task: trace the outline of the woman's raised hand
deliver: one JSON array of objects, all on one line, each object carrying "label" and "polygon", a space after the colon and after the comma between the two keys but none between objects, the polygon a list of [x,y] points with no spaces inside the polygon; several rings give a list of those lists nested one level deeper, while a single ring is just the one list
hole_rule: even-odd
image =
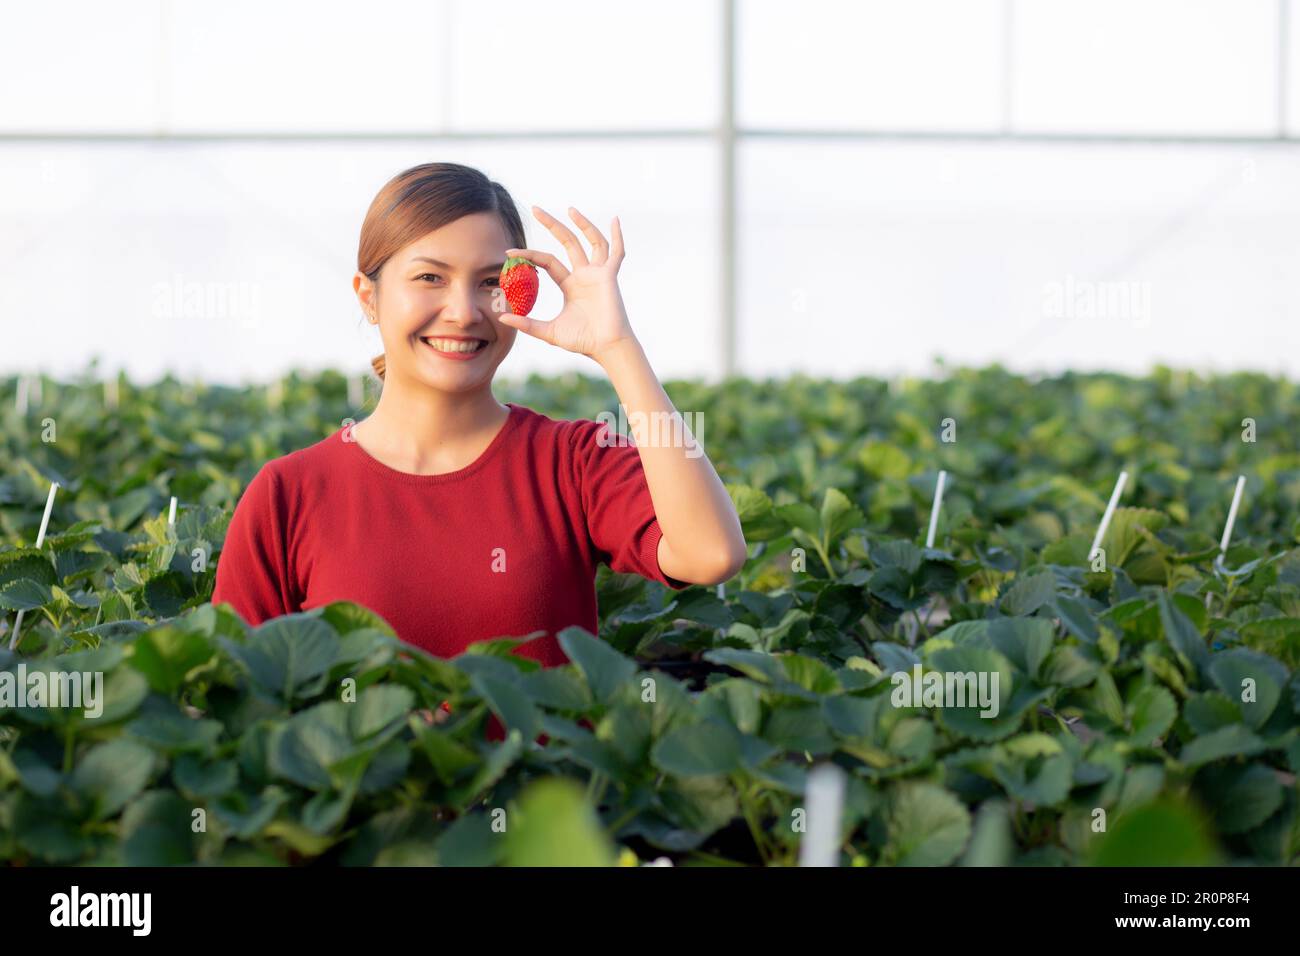
[{"label": "woman's raised hand", "polygon": [[498,317],[502,323],[566,350],[589,356],[599,362],[608,349],[635,340],[617,282],[617,274],[624,257],[624,246],[619,220],[614,216],[611,226],[612,241],[607,241],[602,233],[574,207],[569,207],[569,213],[592,245],[590,260],[575,234],[565,225],[537,206],[532,206],[533,215],[557,238],[568,253],[571,269],[566,267],[556,256],[538,250],[511,248],[506,250],[507,256],[523,256],[546,271],[563,292],[564,304],[559,314],[549,321],[503,312]]}]

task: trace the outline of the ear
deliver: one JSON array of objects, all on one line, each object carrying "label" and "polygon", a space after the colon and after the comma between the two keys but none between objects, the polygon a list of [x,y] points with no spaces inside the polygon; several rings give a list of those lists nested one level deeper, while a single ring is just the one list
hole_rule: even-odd
[{"label": "ear", "polygon": [[370,278],[358,270],[354,275],[353,282],[354,291],[369,322],[377,325],[375,297],[375,285]]}]

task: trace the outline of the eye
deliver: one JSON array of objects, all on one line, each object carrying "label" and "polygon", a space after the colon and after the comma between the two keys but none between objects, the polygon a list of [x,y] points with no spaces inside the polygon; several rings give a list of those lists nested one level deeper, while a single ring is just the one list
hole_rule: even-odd
[{"label": "eye", "polygon": [[485,281],[493,284],[493,286],[499,285],[499,275],[498,275],[487,278]]},{"label": "eye", "polygon": [[436,279],[441,277],[435,274],[426,273],[420,275],[416,277],[417,280],[428,279]]}]

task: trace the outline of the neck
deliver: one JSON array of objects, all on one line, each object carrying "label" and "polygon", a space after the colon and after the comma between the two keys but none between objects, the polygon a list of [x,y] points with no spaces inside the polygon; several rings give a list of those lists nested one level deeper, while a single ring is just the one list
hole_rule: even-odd
[{"label": "neck", "polygon": [[375,409],[363,422],[360,430],[374,444],[414,460],[425,460],[429,454],[477,437],[488,431],[496,431],[510,411],[493,396],[489,382],[469,392],[449,393],[388,376]]}]

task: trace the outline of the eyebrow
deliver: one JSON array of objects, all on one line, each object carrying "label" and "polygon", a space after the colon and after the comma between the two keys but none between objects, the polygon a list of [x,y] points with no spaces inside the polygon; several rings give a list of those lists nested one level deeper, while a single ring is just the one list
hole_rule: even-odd
[{"label": "eyebrow", "polygon": [[[426,262],[439,267],[450,270],[454,268],[449,264],[433,258],[424,256],[415,256],[409,262]],[[480,273],[491,271],[499,272],[503,267],[505,262],[500,262],[496,264],[481,266],[478,271]]]}]

